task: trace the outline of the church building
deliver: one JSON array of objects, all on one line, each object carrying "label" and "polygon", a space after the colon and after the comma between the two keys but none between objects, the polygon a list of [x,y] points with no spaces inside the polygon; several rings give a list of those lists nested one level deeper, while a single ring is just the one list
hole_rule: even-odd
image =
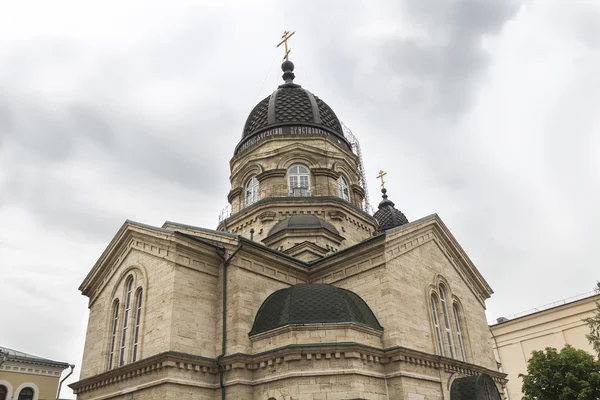
[{"label": "church building", "polygon": [[80,399],[214,400],[221,399],[300,400],[368,399],[373,400],[499,400],[503,396],[506,375],[499,372],[489,338],[484,304],[493,291],[438,215],[434,214],[409,222],[383,189],[383,197],[374,215],[367,206],[361,160],[336,114],[324,101],[295,82],[294,64],[286,58],[282,65],[284,82],[251,110],[230,163],[230,214],[224,216],[215,230],[174,222],[165,222],[160,228],[126,220],[79,288],[89,299],[89,318],[80,380],[70,386]]}]

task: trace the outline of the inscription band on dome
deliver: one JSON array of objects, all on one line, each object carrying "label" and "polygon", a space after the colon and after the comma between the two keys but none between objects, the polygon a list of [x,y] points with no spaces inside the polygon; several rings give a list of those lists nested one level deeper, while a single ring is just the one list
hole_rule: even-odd
[{"label": "inscription band on dome", "polygon": [[242,151],[267,138],[275,136],[286,136],[309,135],[320,135],[331,136],[330,132],[321,128],[310,126],[282,126],[265,130],[253,135],[245,141],[236,149],[236,153]]}]

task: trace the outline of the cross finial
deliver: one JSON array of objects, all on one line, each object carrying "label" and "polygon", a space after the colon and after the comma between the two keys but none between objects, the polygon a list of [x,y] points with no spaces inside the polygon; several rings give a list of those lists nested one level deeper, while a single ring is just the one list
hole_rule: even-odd
[{"label": "cross finial", "polygon": [[388,174],[386,173],[382,170],[380,170],[379,173],[379,175],[375,178],[380,179],[381,179],[381,187],[384,188],[384,184],[385,184],[383,177]]},{"label": "cross finial", "polygon": [[288,49],[288,41],[295,33],[295,31],[290,33],[289,31],[284,31],[284,33],[282,37],[283,40],[275,47],[279,48],[283,43],[285,47],[285,54],[283,58],[283,60],[288,60],[288,56],[291,50],[291,48]]}]

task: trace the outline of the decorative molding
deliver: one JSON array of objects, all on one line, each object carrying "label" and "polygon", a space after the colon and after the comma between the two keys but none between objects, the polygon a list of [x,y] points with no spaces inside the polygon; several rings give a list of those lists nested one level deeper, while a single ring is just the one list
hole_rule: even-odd
[{"label": "decorative molding", "polygon": [[357,184],[351,184],[351,188],[355,194],[356,194],[362,198],[366,197],[365,196],[365,192],[364,188]]},{"label": "decorative molding", "polygon": [[264,211],[263,213],[259,214],[257,218],[262,222],[266,222],[274,220],[276,216],[276,213],[271,211]]},{"label": "decorative molding", "polygon": [[254,342],[263,339],[291,332],[327,330],[336,329],[351,329],[372,335],[379,337],[383,336],[383,332],[366,326],[351,322],[344,322],[340,323],[330,323],[308,324],[292,324],[281,327],[262,333],[250,336],[250,340]]},{"label": "decorative molding", "polygon": [[[490,375],[495,382],[503,385],[507,382],[505,374],[472,364],[401,347],[381,349],[352,342],[293,345],[294,344],[255,354],[247,354],[239,353],[226,356],[220,361],[227,377],[234,370],[259,371],[269,367],[268,376],[251,380],[235,378],[230,380],[225,379],[225,386],[242,385],[256,385],[301,376],[356,374],[384,379],[399,376],[405,376],[418,379],[441,382],[438,371],[443,370],[447,372],[468,375],[484,373]],[[133,379],[161,370],[170,369],[181,369],[198,373],[204,380],[192,381],[169,377],[143,384],[148,386],[153,382],[164,382],[164,379],[178,383],[201,387],[214,388],[219,386],[209,383],[219,373],[215,359],[174,352],[166,352],[80,381],[69,385],[76,394],[94,391],[126,380]],[[331,361],[342,359],[361,360],[367,369],[349,368],[331,368]],[[294,362],[304,360],[314,360],[316,370],[294,370]],[[405,370],[410,366],[416,366],[423,372],[423,368],[431,370],[431,375]],[[379,371],[389,370],[387,364],[398,364],[397,369],[387,373]],[[132,387],[122,392],[139,390],[140,386],[132,383]],[[278,374],[275,368],[281,365],[284,373]],[[316,369],[321,362],[325,368]],[[109,397],[101,396],[94,398],[101,399]]]},{"label": "decorative molding", "polygon": [[336,180],[339,178],[340,174],[337,172],[329,168],[319,168],[315,167],[310,169],[311,173],[316,177],[317,176],[323,176],[332,178]]},{"label": "decorative molding", "polygon": [[237,187],[232,189],[231,189],[227,197],[229,203],[231,204],[235,197],[239,196],[242,192],[243,191],[242,187]]},{"label": "decorative molding", "polygon": [[286,176],[287,170],[285,169],[279,169],[275,168],[277,169],[273,169],[267,170],[262,172],[256,176],[257,180],[260,182],[264,181],[265,179],[274,178],[282,178]]}]

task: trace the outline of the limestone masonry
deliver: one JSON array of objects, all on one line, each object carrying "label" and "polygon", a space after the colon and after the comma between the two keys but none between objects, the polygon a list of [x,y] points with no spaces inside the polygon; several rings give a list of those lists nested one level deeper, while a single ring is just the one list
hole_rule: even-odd
[{"label": "limestone masonry", "polygon": [[457,400],[502,398],[507,376],[497,371],[485,315],[485,301],[493,292],[441,219],[434,214],[409,223],[385,193],[375,217],[366,205],[361,163],[333,110],[326,103],[294,82],[294,65],[286,60],[282,66],[285,82],[251,111],[231,162],[230,214],[224,216],[216,230],[169,222],[158,228],[126,220],[79,288],[89,299],[89,319],[80,381],[71,385],[79,399],[192,399],[331,400],[344,399]]}]

